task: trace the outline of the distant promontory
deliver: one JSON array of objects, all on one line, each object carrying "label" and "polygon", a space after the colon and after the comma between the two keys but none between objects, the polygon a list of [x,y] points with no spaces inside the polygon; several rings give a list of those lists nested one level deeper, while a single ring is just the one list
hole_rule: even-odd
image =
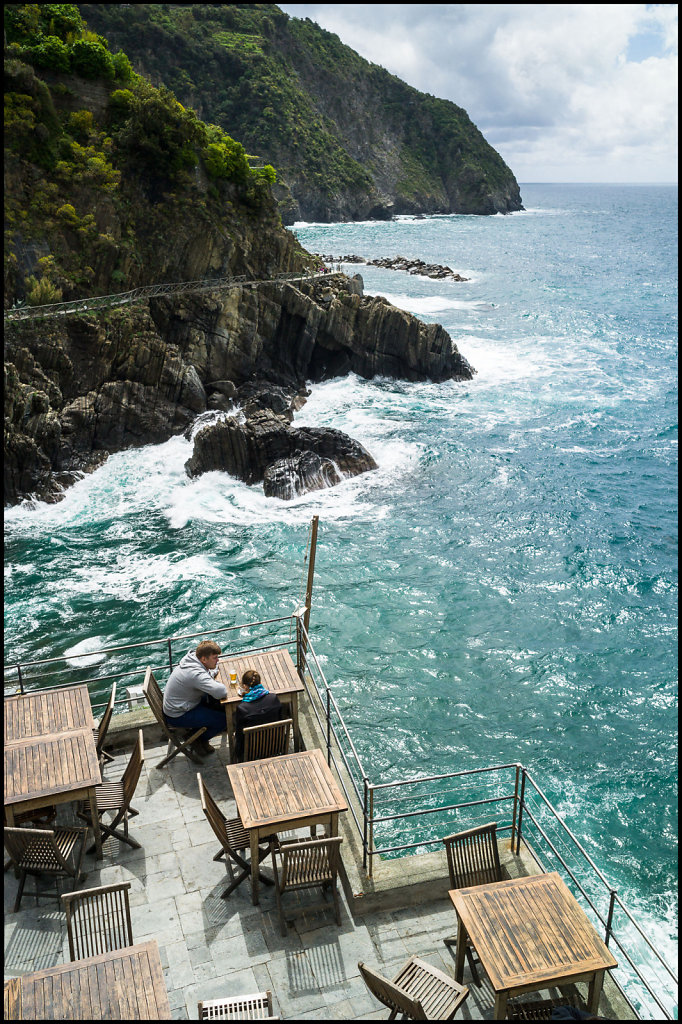
[{"label": "distant promontory", "polygon": [[258,164],[272,164],[279,174],[275,192],[285,225],[300,220],[325,222],[390,218],[393,214],[448,213],[491,215],[523,209],[516,177],[460,106],[414,89],[378,65],[366,61],[334,35],[308,19],[291,18],[275,5],[88,4],[78,6],[88,25],[126,52],[135,68],[158,86],[168,86],[184,105],[241,141]]}]

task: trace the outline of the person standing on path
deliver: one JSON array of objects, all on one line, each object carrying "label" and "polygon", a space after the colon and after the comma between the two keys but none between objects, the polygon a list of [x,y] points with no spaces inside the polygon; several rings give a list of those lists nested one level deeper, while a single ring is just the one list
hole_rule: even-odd
[{"label": "person standing on path", "polygon": [[164,691],[163,710],[166,720],[171,727],[195,730],[203,725],[207,731],[192,744],[192,749],[199,757],[214,753],[215,749],[208,741],[213,737],[226,730],[226,715],[218,702],[227,696],[227,688],[216,679],[218,662],[221,652],[219,645],[212,641],[203,641],[195,649],[188,652],[171,673]]}]

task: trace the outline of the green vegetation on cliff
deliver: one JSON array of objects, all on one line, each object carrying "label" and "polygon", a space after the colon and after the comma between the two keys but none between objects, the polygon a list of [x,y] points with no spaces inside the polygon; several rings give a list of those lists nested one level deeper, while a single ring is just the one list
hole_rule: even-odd
[{"label": "green vegetation on cliff", "polygon": [[309,20],[292,19],[273,4],[231,5],[99,4],[78,6],[88,23],[124,49],[138,71],[173,90],[183,103],[241,140],[261,161],[275,164],[284,185],[278,190],[285,218],[332,220],[388,216],[394,212],[456,212],[489,214],[522,208],[515,176],[459,106],[413,89],[380,67],[368,62],[334,36]]},{"label": "green vegetation on cliff", "polygon": [[272,166],[251,169],[244,147],[217,125],[203,123],[193,110],[185,109],[167,88],[156,88],[134,71],[124,51],[111,52],[106,39],[87,29],[76,5],[5,5],[5,239],[4,306],[20,301],[41,304],[84,295],[116,291],[158,281],[247,273],[259,276],[300,266],[293,238],[284,230],[270,191],[276,175]]}]

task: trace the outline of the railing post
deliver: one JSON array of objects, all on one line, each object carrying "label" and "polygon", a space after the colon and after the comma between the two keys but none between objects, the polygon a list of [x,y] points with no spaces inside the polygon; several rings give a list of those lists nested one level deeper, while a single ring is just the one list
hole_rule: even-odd
[{"label": "railing post", "polygon": [[612,923],[615,901],[617,890],[611,889],[610,892],[610,901],[606,927],[605,940],[605,945],[608,947],[612,929]]},{"label": "railing post", "polygon": [[526,769],[522,767],[521,788],[519,803],[518,825],[517,834],[516,856],[518,856],[520,851],[520,845],[522,833],[522,821],[524,802],[526,775]]},{"label": "railing post", "polygon": [[331,727],[330,718],[331,714],[330,693],[329,686],[326,689],[326,704],[327,732],[327,754],[328,766],[331,767]]},{"label": "railing post", "polygon": [[368,783],[367,778],[363,776],[363,869],[367,870],[368,834]]},{"label": "railing post", "polygon": [[516,823],[518,811],[519,784],[520,770],[521,766],[517,763],[516,767],[515,778],[515,784],[513,804],[513,812],[511,834],[510,850],[513,851],[516,831]]},{"label": "railing post", "polygon": [[168,646],[169,665],[169,669],[172,673],[173,669],[172,652],[172,647],[171,638],[168,638],[167,642]]},{"label": "railing post", "polygon": [[369,865],[368,877],[371,879],[373,876],[373,847],[374,843],[373,839],[374,827],[373,817],[374,799],[374,791],[373,787],[370,787],[369,794],[369,832],[368,843]]},{"label": "railing post", "polygon": [[296,617],[296,647],[297,669],[300,678],[302,679],[303,675],[303,655],[302,638],[301,621],[298,615]]},{"label": "railing post", "polygon": [[18,678],[20,693],[24,694],[23,681],[20,664],[17,665]]}]

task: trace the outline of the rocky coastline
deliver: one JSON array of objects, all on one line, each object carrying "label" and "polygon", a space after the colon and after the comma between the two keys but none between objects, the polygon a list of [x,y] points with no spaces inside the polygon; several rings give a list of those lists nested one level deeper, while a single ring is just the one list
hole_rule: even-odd
[{"label": "rocky coastline", "polygon": [[453,270],[449,267],[436,264],[428,264],[418,258],[410,258],[398,255],[394,257],[385,257],[370,259],[354,255],[335,256],[326,254],[312,254],[325,264],[363,264],[401,271],[414,275],[424,276],[438,280],[451,280],[459,282],[464,282],[469,280]]},{"label": "rocky coastline", "polygon": [[266,494],[287,498],[377,467],[373,457],[359,443],[335,430],[292,427],[295,412],[305,400],[306,384],[353,372],[367,379],[379,375],[408,380],[470,380],[475,372],[441,325],[425,323],[378,296],[365,296],[361,276],[332,275],[295,283],[267,282],[241,285],[226,292],[206,292],[153,298],[141,307],[9,324],[5,338],[5,505],[29,497],[55,501],[78,475],[96,468],[109,454],[129,447],[161,442],[188,429],[204,413],[220,414],[238,408],[239,416],[217,418],[193,433],[194,451],[186,467],[190,476],[218,468],[251,483],[263,481]]}]

